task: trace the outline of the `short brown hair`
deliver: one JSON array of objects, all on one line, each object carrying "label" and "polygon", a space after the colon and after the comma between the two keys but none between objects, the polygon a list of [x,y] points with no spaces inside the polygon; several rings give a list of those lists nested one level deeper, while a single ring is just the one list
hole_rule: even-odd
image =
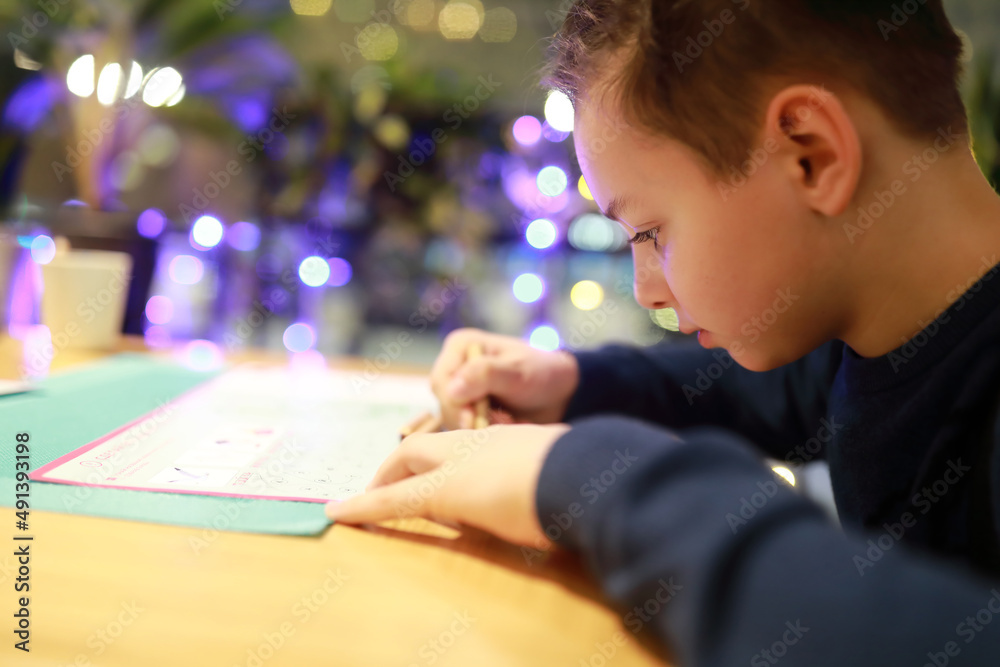
[{"label": "short brown hair", "polygon": [[916,138],[931,137],[947,126],[967,131],[966,111],[959,92],[963,43],[946,16],[941,0],[576,0],[551,44],[552,57],[542,84],[565,92],[574,102],[601,73],[610,53],[624,54],[625,71],[613,73],[613,89],[621,109],[629,121],[687,144],[718,172],[745,159],[762,121],[761,97],[766,77],[791,78],[818,85],[844,83],[875,101],[903,134]]}]

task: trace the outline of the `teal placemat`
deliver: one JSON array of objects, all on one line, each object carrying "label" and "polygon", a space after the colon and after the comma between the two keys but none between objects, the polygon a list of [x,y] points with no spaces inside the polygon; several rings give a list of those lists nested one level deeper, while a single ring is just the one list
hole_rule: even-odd
[{"label": "teal placemat", "polygon": [[[10,507],[15,505],[15,436],[19,431],[29,432],[32,471],[159,407],[215,375],[197,372],[176,364],[136,354],[124,354],[41,382],[38,390],[27,394],[0,397],[0,505]],[[32,509],[190,526],[212,530],[298,535],[318,535],[329,525],[320,503],[175,494],[68,485],[30,481],[30,505]]]}]

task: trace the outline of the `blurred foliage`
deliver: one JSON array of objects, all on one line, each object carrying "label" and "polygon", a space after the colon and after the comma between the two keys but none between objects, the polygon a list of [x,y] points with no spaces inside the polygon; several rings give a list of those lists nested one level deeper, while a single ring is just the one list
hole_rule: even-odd
[{"label": "blurred foliage", "polygon": [[980,58],[972,73],[966,101],[968,109],[973,145],[977,160],[984,174],[998,191],[1000,191],[1000,83],[994,83],[996,71],[996,55],[991,51]]}]

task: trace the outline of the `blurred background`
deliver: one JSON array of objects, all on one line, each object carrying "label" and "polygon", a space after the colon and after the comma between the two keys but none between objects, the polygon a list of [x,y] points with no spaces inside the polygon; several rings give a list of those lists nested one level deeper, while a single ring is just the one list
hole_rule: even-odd
[{"label": "blurred background", "polygon": [[[303,354],[360,355],[380,362],[432,363],[447,332],[466,325],[524,338],[540,349],[593,347],[612,340],[647,345],[673,335],[665,314],[642,310],[632,298],[632,264],[624,232],[597,212],[572,152],[573,113],[565,97],[547,94],[537,83],[548,38],[561,22],[569,0],[3,0],[0,11],[0,290],[0,322],[11,337],[33,342],[50,353],[35,355],[25,374],[42,376],[68,335],[44,326],[40,308],[43,266],[56,257],[56,238],[66,237],[73,247],[125,251],[134,259],[123,328],[152,346],[182,349],[193,366],[211,367],[227,352],[255,345]],[[965,94],[973,121],[977,158],[994,183],[1000,180],[1000,52],[1000,5],[994,0],[947,0],[952,17],[967,39]]]}]

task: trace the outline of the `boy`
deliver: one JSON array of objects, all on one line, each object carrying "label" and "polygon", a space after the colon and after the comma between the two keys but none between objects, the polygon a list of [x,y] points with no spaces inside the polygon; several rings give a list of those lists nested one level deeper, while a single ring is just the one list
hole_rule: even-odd
[{"label": "boy", "polygon": [[[584,0],[574,5],[558,38],[551,82],[571,95],[578,109],[575,140],[580,166],[600,206],[633,233],[636,300],[647,309],[675,308],[683,331],[697,334],[701,346],[663,345],[643,350],[614,344],[592,352],[537,352],[514,340],[466,329],[450,335],[431,375],[447,426],[469,426],[469,404],[488,395],[522,424],[410,436],[378,472],[367,494],[329,507],[330,517],[347,522],[379,521],[405,512],[475,525],[517,543],[543,549],[551,540],[582,553],[610,599],[655,633],[684,665],[1000,665],[1000,313],[1000,201],[980,173],[969,148],[964,109],[957,90],[961,45],[938,0],[891,2],[842,0]],[[798,463],[824,456],[829,462],[843,533],[816,506],[776,480],[760,459],[760,451]],[[663,581],[673,588],[661,614],[642,616],[645,603],[662,595]],[[484,357],[466,360],[464,351],[473,340],[483,345]]]}]

